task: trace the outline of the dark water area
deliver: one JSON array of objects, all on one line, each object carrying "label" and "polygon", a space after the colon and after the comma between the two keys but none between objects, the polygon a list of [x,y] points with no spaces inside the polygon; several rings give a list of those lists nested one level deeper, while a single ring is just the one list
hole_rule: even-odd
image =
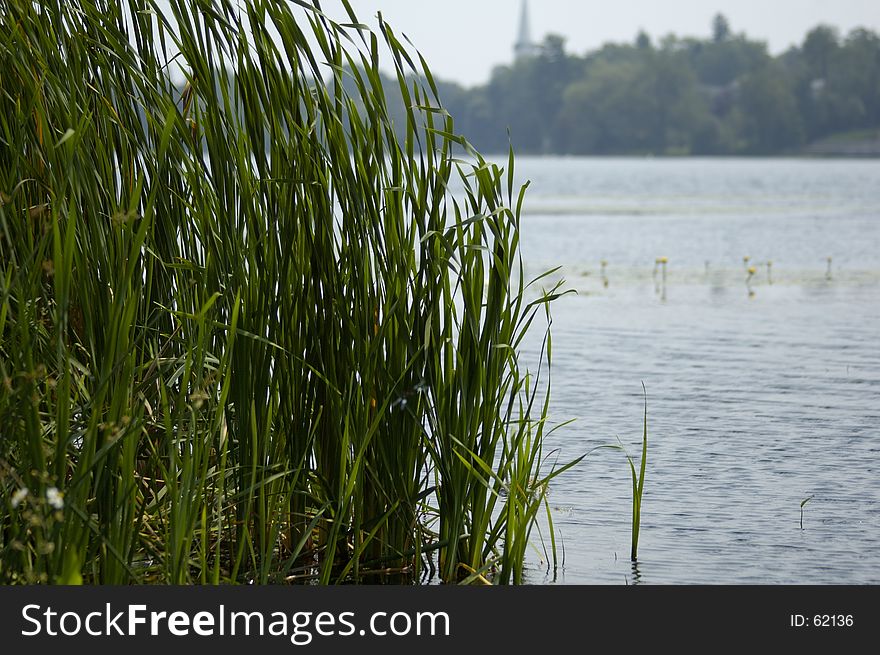
[{"label": "dark water area", "polygon": [[[629,561],[632,480],[622,452],[601,449],[551,484],[550,500],[557,537],[564,545],[565,563],[557,571],[555,582],[613,584],[880,583],[880,218],[880,162],[823,160],[672,160],[524,159],[518,163],[521,178],[533,180],[523,221],[523,253],[529,274],[560,264],[568,286],[578,292],[553,304],[552,417],[555,423],[577,419],[548,437],[547,448],[562,463],[619,437],[633,456],[639,455],[643,409],[642,381],[648,389],[649,449],[638,566]],[[551,582],[536,533],[529,580],[539,584]],[[533,334],[524,357],[536,359],[541,335]],[[802,523],[799,504],[810,496]]]}]

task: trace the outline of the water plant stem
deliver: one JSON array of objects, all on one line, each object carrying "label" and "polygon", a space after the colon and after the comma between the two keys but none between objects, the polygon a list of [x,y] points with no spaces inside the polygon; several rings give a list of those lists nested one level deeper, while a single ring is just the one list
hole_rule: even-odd
[{"label": "water plant stem", "polygon": [[815,497],[811,495],[800,502],[800,529],[803,530],[804,507]]},{"label": "water plant stem", "polygon": [[626,457],[630,468],[632,481],[632,514],[631,559],[634,563],[637,559],[640,529],[642,501],[646,471],[648,444],[647,401],[647,391],[643,382],[643,390],[645,397],[645,401],[641,455],[638,472],[633,459],[627,452]]}]

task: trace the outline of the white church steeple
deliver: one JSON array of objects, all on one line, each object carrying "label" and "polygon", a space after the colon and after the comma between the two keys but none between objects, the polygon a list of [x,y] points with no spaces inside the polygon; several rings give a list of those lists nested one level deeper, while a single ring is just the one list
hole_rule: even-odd
[{"label": "white church steeple", "polygon": [[517,40],[514,45],[514,52],[516,60],[535,56],[540,53],[540,47],[532,41],[529,15],[528,0],[523,0],[521,10],[519,29]]}]

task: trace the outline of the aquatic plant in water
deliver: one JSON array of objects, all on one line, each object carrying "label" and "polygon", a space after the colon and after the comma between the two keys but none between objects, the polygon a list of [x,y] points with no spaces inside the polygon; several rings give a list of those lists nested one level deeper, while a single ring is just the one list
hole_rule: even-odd
[{"label": "aquatic plant in water", "polygon": [[747,269],[746,286],[748,291],[749,297],[754,297],[755,293],[753,288],[751,284],[753,279],[757,272],[757,267],[751,266]]},{"label": "aquatic plant in water", "polygon": [[815,497],[811,495],[800,502],[800,529],[803,530],[804,507]]},{"label": "aquatic plant in water", "polygon": [[[543,443],[548,404],[549,332],[544,363],[530,373],[520,365],[518,349],[538,312],[561,293],[525,283],[519,251],[520,215],[525,189],[515,186],[513,154],[504,167],[485,161],[455,130],[427,66],[380,17],[377,33],[362,26],[347,1],[348,26],[331,21],[315,3],[254,0],[33,2],[1,0],[0,18],[0,263],[0,582],[109,583],[361,582],[380,572],[417,580],[433,574],[445,581],[522,582],[525,547],[550,479],[563,469],[544,470]],[[384,87],[378,68],[383,41],[396,72],[396,88]],[[390,98],[398,95],[405,112],[396,124],[389,115]]]},{"label": "aquatic plant in water", "polygon": [[647,391],[643,382],[643,392],[645,397],[641,454],[638,470],[633,458],[620,441],[618,436],[618,445],[601,446],[594,450],[608,448],[623,451],[630,469],[632,485],[631,559],[633,563],[637,561],[638,546],[641,527],[641,512],[647,461],[648,438],[647,405]]},{"label": "aquatic plant in water", "polygon": [[643,384],[643,390],[645,394],[645,402],[641,456],[638,473],[631,457],[627,454],[627,459],[631,470],[633,493],[631,553],[631,560],[636,562],[637,556],[640,530],[641,526],[641,511],[646,469],[648,441],[647,416],[647,392]]}]

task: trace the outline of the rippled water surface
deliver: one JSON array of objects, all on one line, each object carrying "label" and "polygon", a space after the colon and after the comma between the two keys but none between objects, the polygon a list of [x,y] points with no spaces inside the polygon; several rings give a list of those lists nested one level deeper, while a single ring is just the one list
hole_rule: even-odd
[{"label": "rippled water surface", "polygon": [[[566,555],[556,580],[563,583],[880,583],[880,161],[774,160],[634,160],[522,159],[518,175],[532,181],[523,222],[523,255],[530,274],[560,264],[568,287],[578,292],[553,304],[553,421],[576,420],[547,439],[562,463],[619,437],[634,456],[639,452],[643,406],[642,381],[648,389],[649,452],[638,567],[629,562],[631,482],[623,453],[602,449],[553,483],[550,498],[554,523]],[[531,580],[548,583],[539,554],[531,556]],[[534,360],[540,343],[532,338],[525,354]],[[800,502],[809,496],[802,523],[800,528]]]}]

